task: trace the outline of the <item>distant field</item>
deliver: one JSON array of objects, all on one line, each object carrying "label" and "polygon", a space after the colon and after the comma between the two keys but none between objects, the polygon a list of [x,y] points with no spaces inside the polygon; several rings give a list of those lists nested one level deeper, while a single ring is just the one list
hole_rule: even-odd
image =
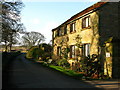
[{"label": "distant field", "polygon": [[[12,49],[12,51],[20,51],[26,53],[27,52],[27,48],[26,47],[18,46],[13,46]],[[0,46],[0,52],[4,52],[5,50],[4,46]],[[9,47],[8,50],[9,52]]]}]

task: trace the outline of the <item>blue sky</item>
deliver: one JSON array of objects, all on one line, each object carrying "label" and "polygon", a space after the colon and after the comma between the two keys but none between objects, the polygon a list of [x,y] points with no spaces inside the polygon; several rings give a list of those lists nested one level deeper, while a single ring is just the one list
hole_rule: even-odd
[{"label": "blue sky", "polygon": [[23,22],[25,26],[27,31],[34,31],[42,33],[46,38],[46,43],[50,43],[49,42],[52,38],[52,34],[51,30],[55,28],[59,25],[66,21],[68,19],[72,16],[83,10],[88,7],[92,5],[98,1],[100,0],[95,0],[83,2],[49,2],[45,1],[47,2],[31,1],[25,1],[23,0],[23,2],[25,5],[25,6],[22,10],[21,14],[22,22]]}]

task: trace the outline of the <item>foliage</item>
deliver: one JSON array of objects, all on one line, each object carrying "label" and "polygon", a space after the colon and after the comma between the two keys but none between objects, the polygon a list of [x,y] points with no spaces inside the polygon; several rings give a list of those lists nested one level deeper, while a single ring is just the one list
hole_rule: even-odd
[{"label": "foliage", "polygon": [[45,38],[42,34],[38,32],[32,32],[34,31],[30,32],[26,32],[22,37],[22,44],[24,44],[24,46],[28,46],[29,47],[37,45],[37,46],[42,42],[46,39]]},{"label": "foliage", "polygon": [[81,39],[83,38],[79,35],[78,34],[75,38],[76,42],[76,46],[79,48],[81,48],[81,42],[82,44]]},{"label": "foliage", "polygon": [[52,52],[51,54],[52,48],[52,46],[48,44],[43,43],[38,46],[32,46],[29,50],[26,56],[28,58],[32,58],[38,60],[40,56],[41,60],[42,60],[47,62],[51,57]]},{"label": "foliage", "polygon": [[65,67],[69,67],[70,66],[69,62],[65,59],[61,59],[57,61],[57,64],[60,66]]},{"label": "foliage", "polygon": [[31,58],[37,60],[38,60],[41,55],[42,57],[42,55],[44,52],[42,49],[36,46],[34,46],[30,48],[26,55],[26,58],[30,58],[31,60]]},{"label": "foliage", "polygon": [[49,67],[59,71],[67,75],[74,77],[82,78],[83,76],[84,75],[80,73],[76,73],[76,72],[72,70],[66,69],[60,66],[49,65]]},{"label": "foliage", "polygon": [[57,61],[60,60],[60,57],[54,54],[52,56],[52,60],[51,64],[52,64],[57,66],[57,64],[58,66]]},{"label": "foliage", "polygon": [[10,1],[6,2],[8,1],[4,1],[0,2],[0,3],[2,6],[2,11],[1,15],[2,19],[2,23],[1,21],[0,23],[2,26],[2,28],[0,32],[2,35],[0,38],[0,42],[3,42],[5,45],[5,51],[6,49],[6,52],[9,45],[11,50],[12,45],[16,43],[17,42],[18,34],[19,36],[18,32],[23,31],[24,28],[22,23],[20,21],[20,16],[21,8],[23,7],[23,3],[20,1],[14,1],[8,2]]},{"label": "foliage", "polygon": [[47,62],[52,56],[52,46],[49,44],[43,43],[38,46],[41,47],[44,49],[44,54],[42,54],[41,59]]},{"label": "foliage", "polygon": [[65,49],[64,47],[61,51],[61,52],[63,56],[63,58],[67,59],[68,58],[68,54],[70,51],[70,47],[69,49],[67,45]]},{"label": "foliage", "polygon": [[62,57],[66,59],[68,58],[68,52],[70,52],[70,49],[67,43],[69,39],[68,37],[62,37],[60,38],[58,44],[59,42],[59,47],[61,48],[60,51]]},{"label": "foliage", "polygon": [[97,75],[97,78],[99,78],[101,70],[100,67],[101,69],[100,65],[100,61],[98,60],[97,59],[98,56],[95,54],[94,54],[90,57],[91,56],[87,57],[84,57],[84,59],[80,61],[82,62],[80,62],[82,66],[81,68],[83,71],[84,72],[85,72],[86,77],[94,77],[94,75]]}]

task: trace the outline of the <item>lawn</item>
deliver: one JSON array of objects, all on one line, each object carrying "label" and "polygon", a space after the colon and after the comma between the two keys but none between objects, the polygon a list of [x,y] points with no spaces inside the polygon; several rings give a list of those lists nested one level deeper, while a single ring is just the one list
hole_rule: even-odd
[{"label": "lawn", "polygon": [[58,66],[51,65],[47,66],[49,67],[56,70],[61,72],[69,76],[70,76],[81,79],[83,76],[83,74],[82,73],[78,73],[74,71],[69,69],[65,69],[64,67]]}]

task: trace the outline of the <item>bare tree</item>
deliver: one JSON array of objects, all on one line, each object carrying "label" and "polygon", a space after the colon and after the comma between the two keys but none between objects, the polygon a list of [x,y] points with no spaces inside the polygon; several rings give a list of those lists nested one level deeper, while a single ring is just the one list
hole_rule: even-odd
[{"label": "bare tree", "polygon": [[39,44],[43,42],[44,40],[45,42],[45,37],[40,33],[39,32],[35,32],[31,31],[33,32],[26,32],[22,37],[22,42],[24,46],[28,46],[29,47],[37,45],[39,46]]},{"label": "bare tree", "polygon": [[3,42],[5,45],[5,49],[7,52],[7,47],[10,46],[10,51],[12,46],[12,45],[16,43],[17,41],[17,39],[16,39],[18,36],[19,35],[18,32],[23,31],[24,27],[20,20],[21,20],[20,16],[21,8],[23,7],[23,3],[19,0],[18,2],[17,0],[15,1],[16,0],[10,1],[6,0],[2,0],[1,2],[0,0],[0,4],[2,7],[2,11],[0,17],[2,17],[2,20],[1,18],[0,23],[2,27],[0,31],[1,36],[0,38],[0,42]]}]

